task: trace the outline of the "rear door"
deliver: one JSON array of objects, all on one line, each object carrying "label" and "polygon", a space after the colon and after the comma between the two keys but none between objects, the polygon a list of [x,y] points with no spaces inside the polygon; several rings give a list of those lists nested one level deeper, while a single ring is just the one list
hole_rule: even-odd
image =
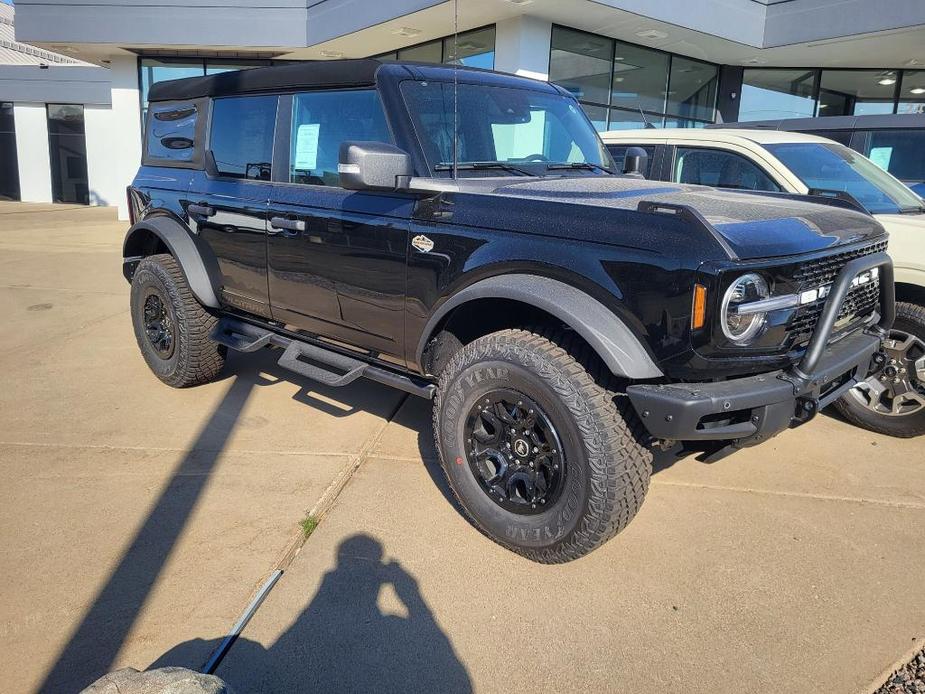
[{"label": "rear door", "polygon": [[413,200],[409,194],[350,191],[341,188],[337,168],[340,143],[349,140],[392,142],[391,136],[376,89],[314,90],[286,96],[280,101],[279,142],[288,144],[278,157],[281,163],[269,204],[268,249],[269,287],[273,318],[295,328],[341,342],[380,357],[400,360],[403,355],[404,305],[408,232]]},{"label": "rear door", "polygon": [[214,252],[222,277],[220,300],[229,306],[264,317],[270,317],[267,271],[267,208],[272,184],[271,172],[275,121],[279,97],[275,95],[248,96],[217,98],[212,101],[206,158],[206,171],[197,173],[191,184],[187,211],[192,227]]}]

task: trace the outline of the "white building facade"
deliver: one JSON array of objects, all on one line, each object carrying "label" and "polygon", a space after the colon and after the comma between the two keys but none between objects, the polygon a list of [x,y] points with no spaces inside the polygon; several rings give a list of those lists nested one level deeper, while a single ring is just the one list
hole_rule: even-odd
[{"label": "white building facade", "polygon": [[[16,39],[100,67],[77,80],[53,79],[30,81],[0,78],[0,103],[12,104],[16,129],[18,165],[21,200],[54,199],[68,168],[55,168],[56,129],[50,105],[82,105],[86,158],[86,203],[125,206],[124,191],[139,164],[142,122],[148,88],[156,81],[293,60],[378,56],[385,58],[464,63],[554,81],[574,92],[599,130],[642,127],[647,122],[666,127],[697,127],[714,122],[790,117],[925,111],[925,4],[919,0],[893,0],[887,3],[852,0],[702,0],[651,2],[644,0],[458,0],[458,4],[439,0],[164,0],[18,0]],[[47,155],[40,150],[43,139],[51,143]],[[36,170],[47,159],[49,174]],[[49,74],[74,67],[48,67]],[[105,75],[103,88],[94,80]],[[458,16],[458,36],[452,32]]]}]

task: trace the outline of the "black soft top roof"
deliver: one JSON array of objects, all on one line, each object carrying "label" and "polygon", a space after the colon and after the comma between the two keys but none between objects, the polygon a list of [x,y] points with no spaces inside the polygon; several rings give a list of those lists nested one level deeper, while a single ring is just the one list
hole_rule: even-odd
[{"label": "black soft top roof", "polygon": [[376,72],[383,63],[375,59],[346,59],[342,60],[307,61],[284,65],[249,69],[204,76],[166,81],[153,84],[147,96],[150,102],[194,99],[196,98],[288,89],[299,89],[323,87],[354,87],[374,85]]}]

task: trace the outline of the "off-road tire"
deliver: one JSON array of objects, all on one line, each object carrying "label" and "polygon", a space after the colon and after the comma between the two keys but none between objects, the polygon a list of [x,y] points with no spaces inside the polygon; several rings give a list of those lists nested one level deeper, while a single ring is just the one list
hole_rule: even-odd
[{"label": "off-road tire", "polygon": [[[849,392],[837,401],[835,406],[839,413],[850,423],[877,433],[902,438],[909,438],[925,434],[925,409],[900,416],[890,416],[876,413],[854,400]],[[925,341],[925,307],[907,302],[897,302],[896,307],[896,317],[893,328],[916,336]]]},{"label": "off-road tire", "polygon": [[[540,563],[560,563],[577,559],[597,548],[625,528],[638,511],[648,489],[653,455],[644,443],[647,434],[627,401],[609,388],[611,376],[590,349],[569,331],[543,333],[511,328],[479,338],[460,349],[441,372],[434,408],[434,431],[441,464],[457,500],[476,528],[500,545]],[[562,493],[548,509],[536,515],[520,515],[501,507],[484,491],[467,461],[467,444],[464,438],[466,416],[484,394],[493,390],[506,389],[522,393],[543,408],[559,434],[565,456],[566,471]]]},{"label": "off-road tire", "polygon": [[[160,254],[144,258],[136,268],[131,285],[131,314],[136,340],[146,362],[154,374],[167,385],[179,388],[202,384],[213,380],[223,368],[227,348],[211,340],[210,335],[218,320],[205,310],[193,295],[177,261],[170,254]],[[153,292],[165,299],[164,305],[170,320],[175,327],[173,348],[169,358],[162,358],[147,336],[144,323],[145,299]]]}]

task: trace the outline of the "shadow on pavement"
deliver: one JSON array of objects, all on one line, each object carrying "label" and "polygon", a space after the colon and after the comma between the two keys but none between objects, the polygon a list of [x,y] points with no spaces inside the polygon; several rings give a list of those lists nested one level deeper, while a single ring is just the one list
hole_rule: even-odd
[{"label": "shadow on pavement", "polygon": [[[357,533],[344,540],[338,547],[336,568],[326,573],[315,596],[284,634],[269,648],[243,637],[237,641],[216,673],[239,692],[337,691],[342,692],[384,691],[421,692],[472,692],[470,677],[421,595],[416,580],[396,561],[383,561],[383,546],[375,538]],[[198,639],[176,646],[152,663],[150,667],[181,666],[197,669],[203,665],[202,653],[210,653],[222,642],[220,638],[209,641]],[[381,593],[389,586],[399,602],[392,600],[387,613],[380,609]]]},{"label": "shadow on pavement", "polygon": [[[171,475],[113,571],[63,648],[40,688],[41,692],[74,692],[91,683],[110,669],[155,585],[167,560],[185,529],[191,514],[206,487],[254,388],[283,383],[295,384],[301,389],[293,398],[335,416],[346,416],[360,409],[387,417],[395,408],[380,397],[369,397],[371,389],[349,387],[335,391],[284,370],[275,363],[279,354],[268,351],[263,355],[230,356],[221,378],[230,381],[230,386]],[[158,427],[156,413],[152,413],[152,427]]]}]

